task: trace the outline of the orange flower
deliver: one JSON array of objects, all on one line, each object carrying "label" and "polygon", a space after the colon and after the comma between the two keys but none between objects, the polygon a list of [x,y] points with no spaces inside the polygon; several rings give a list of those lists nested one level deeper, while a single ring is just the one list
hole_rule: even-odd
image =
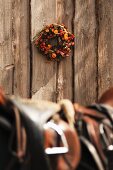
[{"label": "orange flower", "polygon": [[52,46],[53,45],[48,44],[48,45],[49,50]]},{"label": "orange flower", "polygon": [[66,32],[64,35],[64,40],[68,40],[68,34]]},{"label": "orange flower", "polygon": [[56,54],[54,53],[53,52],[51,56],[53,57],[51,58],[56,58]]},{"label": "orange flower", "polygon": [[54,30],[54,33],[57,34],[58,34],[58,30]]}]

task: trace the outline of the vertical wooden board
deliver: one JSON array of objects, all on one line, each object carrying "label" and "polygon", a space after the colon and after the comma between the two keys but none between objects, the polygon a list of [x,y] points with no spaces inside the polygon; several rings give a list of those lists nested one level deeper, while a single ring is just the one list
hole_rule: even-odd
[{"label": "vertical wooden board", "polygon": [[[72,52],[70,56],[71,57],[65,59],[58,63],[58,67],[57,82],[57,101],[61,100],[63,98],[67,98],[71,100],[73,99],[73,79],[72,60]],[[74,10],[74,5],[73,0],[57,0],[57,23],[62,24],[62,23],[65,24],[69,31],[72,32],[72,25]]]},{"label": "vertical wooden board", "polygon": [[84,0],[86,1],[80,0],[76,0],[75,3],[75,14],[74,29],[76,38],[75,41],[75,53],[74,60],[75,66],[74,64],[75,70],[75,95],[75,101],[84,104],[89,104],[95,101],[97,97],[97,91],[96,93],[97,83],[96,79],[97,73],[97,47],[96,28],[95,9],[95,0]]},{"label": "vertical wooden board", "polygon": [[[32,92],[32,98],[43,99],[45,100],[56,101],[56,79],[57,67],[57,63],[52,61],[48,62],[46,58],[40,54],[38,53],[37,49],[36,49],[33,44],[32,51]],[[44,1],[36,0],[31,0],[31,22],[32,36],[31,38],[33,39],[37,32],[41,31],[44,26],[52,23],[56,23],[56,1],[54,0],[42,0]]]},{"label": "vertical wooden board", "polygon": [[0,70],[0,85],[4,91],[6,96],[9,96],[13,94],[13,78],[14,76],[13,71],[14,67],[15,66],[11,65],[6,67],[5,68]]},{"label": "vertical wooden board", "polygon": [[0,85],[4,90],[6,95],[9,95],[13,93],[13,77],[14,61],[12,55],[12,37],[12,5],[11,0],[0,0]]},{"label": "vertical wooden board", "polygon": [[113,86],[113,1],[111,0],[106,0],[108,1],[103,0],[99,0],[97,4],[98,10],[98,17],[99,29],[98,46],[98,57],[99,55],[98,62],[98,84],[99,96],[107,89],[111,86]]},{"label": "vertical wooden board", "polygon": [[23,97],[29,97],[30,92],[30,51],[29,47],[30,41],[29,43],[30,34],[29,36],[30,30],[29,24],[30,20],[29,9],[30,7],[29,0],[12,0],[12,6],[13,16],[12,21],[13,27],[12,31],[13,35],[12,44],[12,50],[14,61],[15,66],[14,75],[14,94]]}]

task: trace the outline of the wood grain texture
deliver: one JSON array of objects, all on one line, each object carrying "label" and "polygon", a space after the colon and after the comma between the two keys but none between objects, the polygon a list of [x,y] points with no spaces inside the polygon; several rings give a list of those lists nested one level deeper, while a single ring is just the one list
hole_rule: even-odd
[{"label": "wood grain texture", "polygon": [[14,72],[14,94],[23,97],[29,97],[30,93],[30,54],[29,37],[30,39],[29,31],[30,27],[29,26],[30,19],[29,10],[30,6],[29,5],[29,0],[12,0],[12,11],[13,15],[12,22],[13,27],[12,30],[12,55],[14,59],[14,63],[15,67]]},{"label": "wood grain texture", "polygon": [[97,74],[97,46],[96,31],[96,27],[95,8],[95,0],[83,0],[85,1],[80,0],[76,0],[75,3],[75,16],[74,27],[76,39],[75,40],[75,55],[74,59],[75,67],[75,79],[74,77],[75,83],[75,94],[74,94],[76,103],[77,102],[79,102],[82,104],[89,104],[93,102],[97,99],[97,90],[96,92],[97,84],[96,78]]},{"label": "wood grain texture", "polygon": [[[74,101],[79,102],[86,105],[96,101],[105,90],[111,86],[113,86],[113,1],[111,0],[73,0],[42,0],[44,1],[36,0],[0,0],[0,86],[2,86],[6,95],[14,94],[23,97],[30,97],[31,93],[32,98],[43,99],[53,101],[58,101],[63,98],[74,99]],[[72,53],[70,57],[58,63],[47,61],[45,57],[39,54],[37,50],[31,43],[34,36],[46,25],[50,24],[52,23],[64,23],[68,28],[70,32],[74,31],[75,37],[75,42],[74,57]],[[32,45],[32,49],[29,47]]]},{"label": "wood grain texture", "polygon": [[[58,63],[58,67],[57,82],[57,101],[58,101],[64,98],[67,98],[71,100],[73,99],[73,72],[72,67],[73,69],[72,62],[72,52],[70,56],[71,57],[65,58],[65,59]],[[72,32],[72,23],[74,11],[74,7],[73,0],[57,0],[57,23],[62,24],[62,23],[65,24],[69,31]]]},{"label": "wood grain texture", "polygon": [[[52,101],[56,101],[56,81],[57,67],[57,63],[55,62],[47,61],[47,59],[45,57],[38,53],[37,49],[33,46],[32,49],[32,90],[32,98],[43,99]],[[56,1],[54,0],[42,0],[44,1],[36,0],[31,0],[31,23],[32,35],[31,40],[35,36],[37,32],[41,31],[44,26],[52,23],[56,23]]]},{"label": "wood grain texture", "polygon": [[98,27],[99,31],[98,38],[98,93],[99,97],[105,90],[112,86],[113,86],[113,1],[111,0],[106,1],[102,0],[100,0],[97,2],[98,16]]},{"label": "wood grain texture", "polygon": [[14,64],[14,60],[12,56],[12,23],[12,5],[11,0],[0,0],[0,85],[4,90],[6,95],[9,95],[13,93],[13,78]]}]

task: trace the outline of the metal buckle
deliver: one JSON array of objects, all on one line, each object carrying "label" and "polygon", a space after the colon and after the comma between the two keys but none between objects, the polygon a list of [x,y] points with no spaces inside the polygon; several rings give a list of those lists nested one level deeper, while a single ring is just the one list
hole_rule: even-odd
[{"label": "metal buckle", "polygon": [[59,147],[47,148],[46,147],[45,152],[47,155],[58,154],[64,154],[68,152],[69,150],[67,141],[65,135],[63,131],[59,126],[59,125],[56,124],[50,121],[45,124],[44,125],[44,129],[50,128],[54,130],[56,132],[57,132],[58,135],[60,135],[63,146],[64,147]]}]

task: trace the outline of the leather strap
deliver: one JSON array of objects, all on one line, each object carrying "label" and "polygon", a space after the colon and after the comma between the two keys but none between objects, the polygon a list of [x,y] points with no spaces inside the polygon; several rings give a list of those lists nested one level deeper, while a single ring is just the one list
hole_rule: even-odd
[{"label": "leather strap", "polygon": [[[37,170],[37,168],[40,170],[45,170],[43,169],[49,170],[49,165],[47,160],[47,156],[45,154],[43,144],[44,139],[43,138],[43,129],[41,129],[41,127],[39,123],[37,124],[31,120],[29,116],[27,114],[26,110],[24,110],[24,107],[21,107],[21,103],[18,101],[11,101],[14,102],[15,107],[17,107],[20,113],[21,119],[25,129],[26,129],[27,141],[27,147],[28,151],[27,151],[30,157],[30,163],[29,161],[31,168],[31,169],[35,170],[35,169]],[[31,110],[31,114],[32,114],[34,110],[30,109]],[[29,111],[29,106],[28,109]]]},{"label": "leather strap", "polygon": [[[75,103],[74,106],[75,112],[79,112],[80,113],[84,115],[89,116],[93,118],[101,120],[106,118],[106,116],[101,113],[97,110],[92,109],[92,107],[86,107],[82,106],[79,104]],[[79,119],[78,118],[77,116],[79,116],[75,113],[75,119]]]},{"label": "leather strap", "polygon": [[[50,160],[52,167],[52,169],[57,170],[75,170],[79,163],[80,159],[80,144],[78,136],[76,130],[72,129],[68,124],[69,123],[64,122],[64,121],[57,117],[57,121],[55,118],[55,123],[64,131],[65,137],[66,137],[69,148],[69,149],[68,153],[54,156],[54,160],[52,157],[52,160],[50,155]],[[54,131],[50,129],[46,129],[45,132],[45,148],[53,147],[57,145],[56,142],[57,140],[58,142],[57,136],[55,132],[56,131]],[[60,145],[62,145],[61,143],[60,141]],[[53,163],[56,162],[56,164]]]},{"label": "leather strap", "polygon": [[112,124],[113,122],[113,108],[110,106],[106,104],[94,104],[88,107],[90,108],[97,111],[98,112],[102,113],[102,114],[108,118],[111,122]]},{"label": "leather strap", "polygon": [[[100,158],[98,155],[98,154],[95,148],[86,138],[82,137],[80,137],[81,142],[84,144],[89,151],[91,155],[92,156],[94,161],[95,161],[96,167],[97,165],[98,170],[105,170],[105,167],[104,167]],[[84,154],[84,153],[83,152],[83,154]]]},{"label": "leather strap", "polygon": [[103,150],[101,142],[100,133],[99,128],[99,124],[94,120],[90,118],[85,116],[84,118],[83,116],[83,119],[86,123],[87,131],[88,129],[88,134],[90,135],[90,139],[93,144],[96,148],[101,158],[105,165],[106,163],[107,165],[107,160],[103,152]]}]

